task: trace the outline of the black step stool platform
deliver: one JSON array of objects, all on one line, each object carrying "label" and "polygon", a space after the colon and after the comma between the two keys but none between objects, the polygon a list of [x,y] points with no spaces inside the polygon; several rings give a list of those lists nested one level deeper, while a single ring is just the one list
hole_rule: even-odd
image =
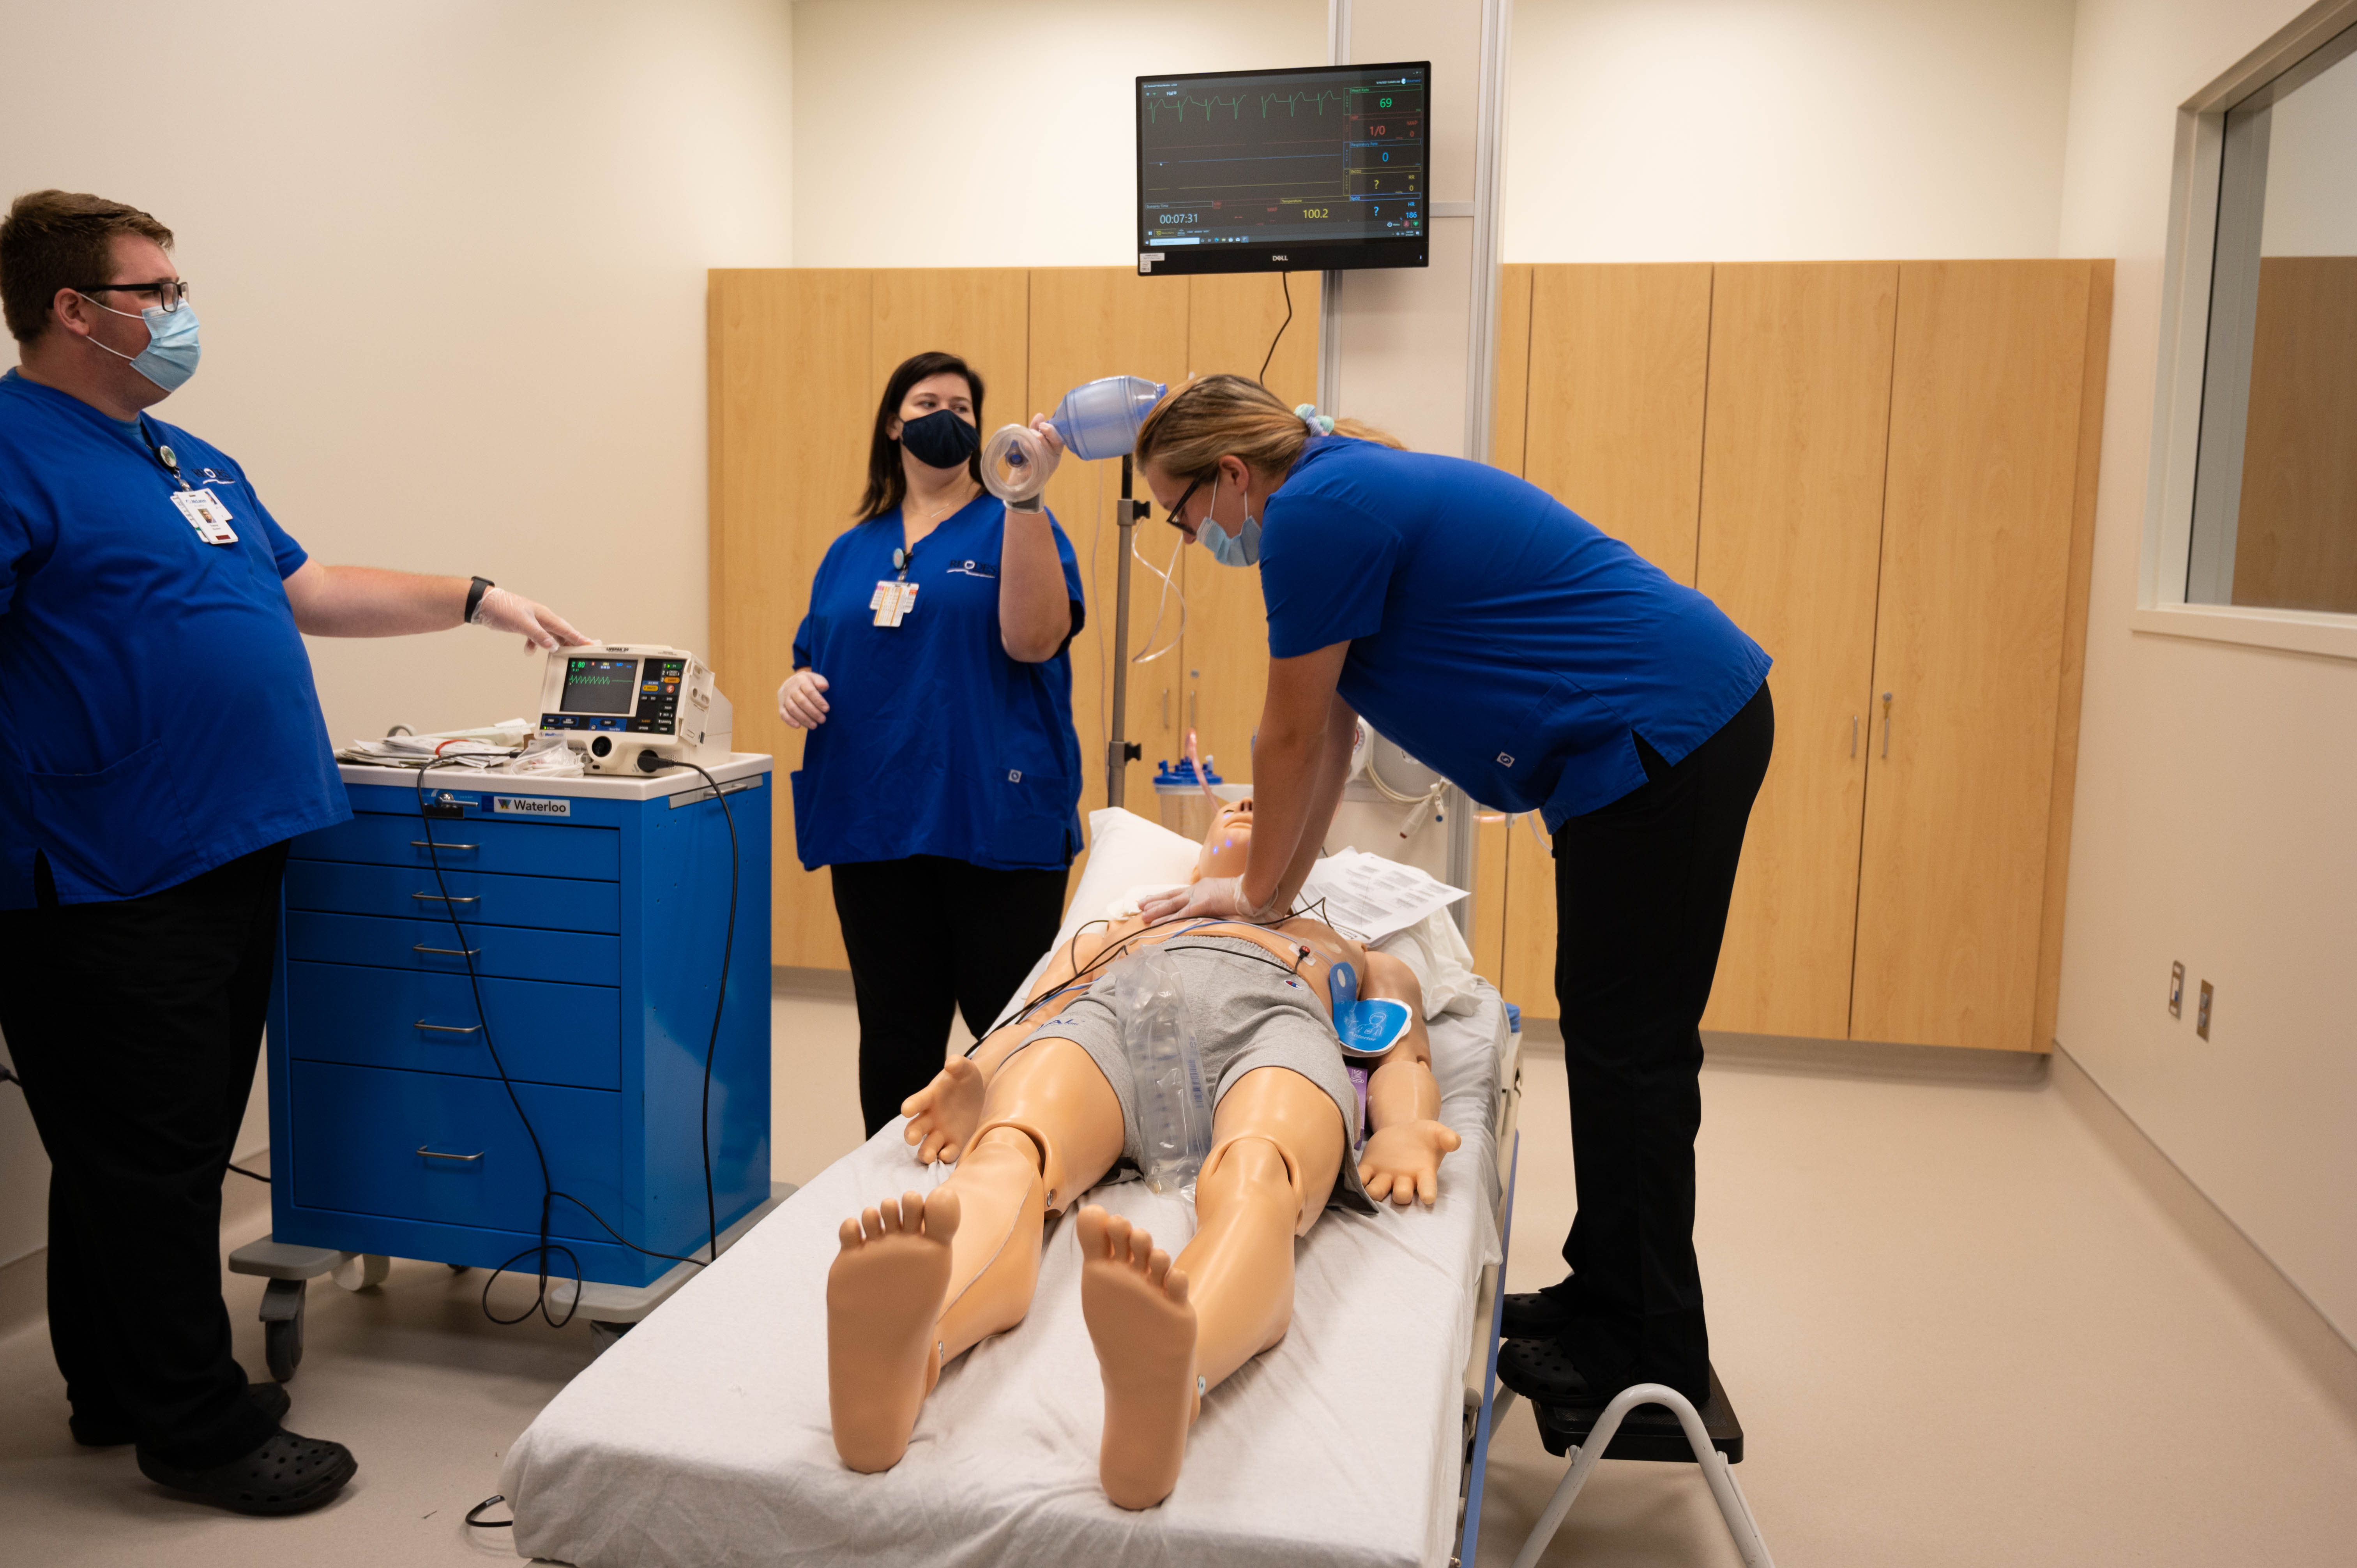
[{"label": "black step stool platform", "polygon": [[[1694,1464],[1695,1456],[1677,1416],[1662,1405],[1643,1404],[1630,1412],[1602,1454],[1603,1458]],[[1575,1447],[1584,1446],[1604,1411],[1604,1405],[1545,1406],[1533,1403],[1542,1441],[1549,1454],[1561,1458]],[[1745,1433],[1714,1367],[1710,1373],[1708,1402],[1698,1410],[1712,1446],[1734,1465],[1743,1462]]]}]

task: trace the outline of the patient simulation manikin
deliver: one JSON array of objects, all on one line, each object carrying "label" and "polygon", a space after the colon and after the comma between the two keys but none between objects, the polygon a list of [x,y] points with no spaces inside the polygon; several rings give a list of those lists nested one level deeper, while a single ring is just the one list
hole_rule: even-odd
[{"label": "patient simulation manikin", "polygon": [[[1109,1498],[1126,1509],[1151,1508],[1170,1493],[1204,1395],[1286,1334],[1294,1298],[1294,1244],[1329,1204],[1434,1202],[1439,1161],[1460,1139],[1442,1122],[1416,979],[1403,962],[1350,941],[1318,920],[1297,918],[1269,925],[1124,921],[1082,935],[1054,958],[1017,1021],[996,1030],[906,1102],[906,1137],[924,1162],[954,1161],[954,1174],[931,1195],[908,1194],[845,1221],[828,1282],[830,1396],[834,1444],[851,1468],[870,1473],[896,1466],[943,1364],[1025,1317],[1039,1276],[1046,1222],[1138,1149],[1109,986],[1095,983],[1124,953],[1160,942],[1180,965],[1215,1106],[1211,1148],[1197,1177],[1197,1232],[1175,1261],[1145,1231],[1092,1204],[1078,1213],[1083,1315],[1100,1362],[1105,1402],[1099,1475]],[[1362,996],[1405,1001],[1414,1020],[1400,1041],[1373,1063],[1364,1099],[1371,1133],[1355,1151],[1360,1113],[1331,1023],[1329,975],[1340,961],[1354,967]],[[1252,824],[1248,800],[1214,819],[1195,875],[1240,873]]]}]

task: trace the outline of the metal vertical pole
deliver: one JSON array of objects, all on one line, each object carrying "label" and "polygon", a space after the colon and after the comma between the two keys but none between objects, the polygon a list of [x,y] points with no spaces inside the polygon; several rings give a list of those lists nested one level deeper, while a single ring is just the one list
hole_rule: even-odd
[{"label": "metal vertical pole", "polygon": [[1125,739],[1126,700],[1130,663],[1129,642],[1133,531],[1141,507],[1133,502],[1133,456],[1125,453],[1121,459],[1121,497],[1115,507],[1119,548],[1115,611],[1114,663],[1106,758],[1108,805],[1118,809],[1125,805],[1125,763],[1142,755],[1140,746]]},{"label": "metal vertical pole", "polygon": [[[1329,415],[1336,413],[1340,402],[1340,345],[1339,328],[1339,297],[1341,272],[1328,270],[1321,273],[1317,398],[1317,408]],[[1351,63],[1351,0],[1329,0],[1329,64],[1340,67]]]}]

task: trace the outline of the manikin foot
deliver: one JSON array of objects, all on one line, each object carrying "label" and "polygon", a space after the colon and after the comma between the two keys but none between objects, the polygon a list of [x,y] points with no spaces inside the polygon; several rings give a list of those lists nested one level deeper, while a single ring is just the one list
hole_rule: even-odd
[{"label": "manikin foot", "polygon": [[1100,1458],[1101,1481],[1110,1500],[1128,1509],[1150,1509],[1167,1498],[1178,1477],[1188,1433],[1200,1405],[1195,1364],[1197,1322],[1187,1298],[1187,1281],[1146,1232],[1092,1204],[1078,1213],[1077,1232],[1084,1261],[1082,1291],[1084,1317],[1100,1362],[1104,1398],[1104,1420]]},{"label": "manikin foot", "polygon": [[940,1377],[935,1332],[951,1273],[951,1246],[960,1216],[958,1197],[946,1188],[924,1196],[912,1192],[842,1223],[841,1250],[828,1274],[830,1406],[834,1441],[841,1457],[853,1470],[870,1473],[890,1468],[904,1454],[920,1404]]}]

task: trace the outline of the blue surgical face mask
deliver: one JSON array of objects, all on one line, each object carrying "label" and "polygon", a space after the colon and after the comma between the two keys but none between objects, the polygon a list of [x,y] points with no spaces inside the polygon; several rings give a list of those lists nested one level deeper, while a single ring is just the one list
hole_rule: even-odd
[{"label": "blue surgical face mask", "polygon": [[1224,565],[1242,568],[1255,564],[1259,558],[1260,521],[1247,509],[1239,533],[1231,536],[1210,514],[1216,502],[1220,480],[1216,477],[1211,499],[1208,506],[1198,536],[1216,562]]},{"label": "blue surgical face mask", "polygon": [[[125,355],[91,338],[97,348],[130,360],[132,368],[168,393],[186,384],[198,369],[199,360],[199,323],[193,306],[184,300],[178,310],[167,314],[158,306],[149,306],[138,315],[147,327],[149,337],[147,347],[136,355]],[[81,296],[98,308],[127,317],[132,314],[102,305],[85,295]]]}]

